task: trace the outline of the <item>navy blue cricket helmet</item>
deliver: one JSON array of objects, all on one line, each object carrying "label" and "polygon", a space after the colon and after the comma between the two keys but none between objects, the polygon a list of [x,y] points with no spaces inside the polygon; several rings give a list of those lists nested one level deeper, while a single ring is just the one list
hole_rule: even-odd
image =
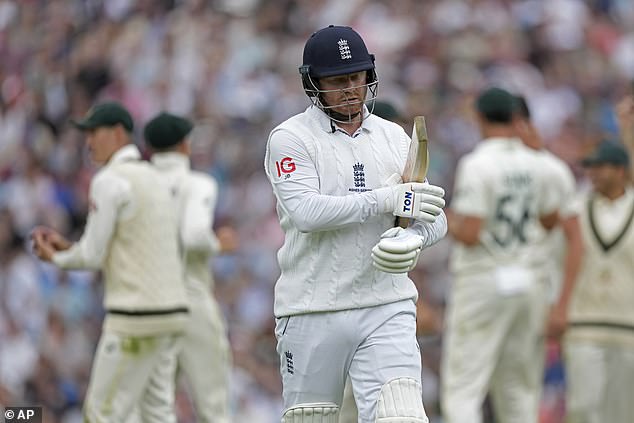
[{"label": "navy blue cricket helmet", "polygon": [[299,68],[304,90],[317,106],[325,111],[337,105],[324,106],[319,95],[324,92],[319,86],[319,78],[349,74],[367,70],[366,84],[371,94],[371,102],[376,98],[378,83],[378,78],[375,70],[374,55],[369,53],[363,40],[359,34],[350,27],[331,25],[312,34],[305,44],[303,55],[303,64]]}]

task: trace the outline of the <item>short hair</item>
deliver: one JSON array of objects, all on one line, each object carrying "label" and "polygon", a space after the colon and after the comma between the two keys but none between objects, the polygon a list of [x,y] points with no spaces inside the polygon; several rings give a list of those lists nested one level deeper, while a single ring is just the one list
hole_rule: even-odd
[{"label": "short hair", "polygon": [[530,109],[525,98],[521,95],[516,95],[515,98],[515,110],[518,115],[528,120],[531,118],[531,114]]}]

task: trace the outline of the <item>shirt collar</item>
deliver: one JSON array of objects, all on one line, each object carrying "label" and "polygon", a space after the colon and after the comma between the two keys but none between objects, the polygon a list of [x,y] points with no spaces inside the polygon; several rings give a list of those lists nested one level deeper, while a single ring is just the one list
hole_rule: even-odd
[{"label": "shirt collar", "polygon": [[[333,133],[333,128],[340,129],[336,122],[332,121],[328,115],[325,112],[314,105],[311,105],[306,109],[306,113],[316,121],[324,132]],[[364,131],[371,132],[374,128],[373,119],[366,106],[363,106],[364,119],[359,129]]]},{"label": "shirt collar", "polygon": [[151,158],[151,162],[159,169],[190,169],[190,164],[189,157],[184,154],[176,152],[163,152],[159,153],[154,153]]},{"label": "shirt collar", "polygon": [[141,156],[140,152],[136,145],[132,144],[127,144],[118,150],[113,154],[108,162],[110,164],[133,160],[140,160]]},{"label": "shirt collar", "polygon": [[491,137],[485,139],[478,144],[476,148],[477,150],[500,149],[506,149],[510,147],[515,147],[523,143],[519,138],[513,137]]},{"label": "shirt collar", "polygon": [[596,196],[599,204],[606,206],[613,206],[625,203],[629,204],[634,196],[634,191],[631,186],[627,186],[623,195],[613,200],[611,200],[601,194],[597,191],[595,191]]}]

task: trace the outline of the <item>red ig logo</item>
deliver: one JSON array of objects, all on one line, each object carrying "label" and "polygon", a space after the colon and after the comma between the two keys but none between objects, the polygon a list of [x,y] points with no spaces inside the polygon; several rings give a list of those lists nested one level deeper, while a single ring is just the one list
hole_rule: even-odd
[{"label": "red ig logo", "polygon": [[[289,174],[295,171],[296,170],[296,166],[291,157],[285,157],[280,161],[276,161],[276,165],[277,173],[278,177],[281,177],[283,173],[285,174]],[[286,177],[290,176],[291,175],[286,175]]]}]

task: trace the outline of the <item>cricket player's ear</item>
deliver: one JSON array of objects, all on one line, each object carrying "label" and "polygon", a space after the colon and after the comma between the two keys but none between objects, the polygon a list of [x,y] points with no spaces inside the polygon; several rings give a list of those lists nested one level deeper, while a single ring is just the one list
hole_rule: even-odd
[{"label": "cricket player's ear", "polygon": [[189,156],[191,153],[191,142],[190,138],[185,138],[182,142],[177,145],[177,151],[182,154]]},{"label": "cricket player's ear", "polygon": [[131,134],[122,124],[118,124],[114,126],[112,131],[115,135],[114,138],[118,148],[126,145],[132,142]]}]

